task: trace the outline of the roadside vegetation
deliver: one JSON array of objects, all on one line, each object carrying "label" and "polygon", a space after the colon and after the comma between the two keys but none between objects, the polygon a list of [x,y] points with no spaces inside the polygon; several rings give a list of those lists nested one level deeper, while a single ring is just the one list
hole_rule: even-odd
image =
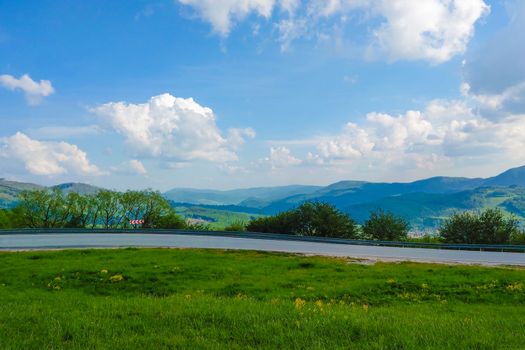
[{"label": "roadside vegetation", "polygon": [[247,231],[273,233],[294,234],[304,236],[331,237],[344,238],[354,238],[358,237],[359,233],[356,222],[350,217],[339,210],[330,204],[319,202],[306,202],[292,210],[286,211],[274,216],[259,218],[250,222],[247,227]]},{"label": "roadside vegetation", "polygon": [[[259,232],[308,236],[389,241],[404,241],[436,243],[489,244],[525,244],[525,232],[520,228],[519,221],[505,213],[499,208],[473,212],[458,212],[443,221],[436,234],[419,237],[409,237],[410,226],[404,218],[380,209],[371,212],[368,218],[360,225],[349,215],[331,204],[320,202],[305,202],[290,210],[271,216],[252,215],[244,213],[238,213],[227,215],[220,213],[216,222],[206,220],[206,216],[196,208],[184,218],[158,191],[128,191],[123,193],[105,190],[100,190],[95,193],[82,195],[74,192],[64,194],[59,188],[31,190],[20,192],[18,206],[10,210],[0,210],[0,229],[15,228],[83,228],[128,229],[134,227],[168,229],[183,229],[207,231],[215,230]],[[145,220],[140,226],[133,226],[129,220]]]},{"label": "roadside vegetation", "polygon": [[123,193],[105,190],[101,190],[94,194],[82,195],[71,191],[66,196],[58,187],[51,190],[43,189],[20,192],[18,206],[11,210],[3,210],[0,215],[0,227],[7,228],[104,228],[108,229],[123,228],[131,228],[130,220],[145,220],[141,227],[148,228],[186,228],[186,223],[183,218],[177,215],[160,193],[153,191],[128,191]]},{"label": "roadside vegetation", "polygon": [[0,348],[5,349],[167,349],[177,348],[208,349],[487,349],[521,348],[525,342],[525,271],[520,269],[405,263],[379,263],[368,265],[356,260],[269,253],[210,250],[113,249],[36,252],[0,253]]}]

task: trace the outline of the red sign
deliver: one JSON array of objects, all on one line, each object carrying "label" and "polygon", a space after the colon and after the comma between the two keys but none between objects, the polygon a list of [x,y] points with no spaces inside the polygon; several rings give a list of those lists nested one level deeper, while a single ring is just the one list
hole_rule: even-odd
[{"label": "red sign", "polygon": [[130,220],[129,223],[133,225],[143,224],[144,222],[144,220]]}]

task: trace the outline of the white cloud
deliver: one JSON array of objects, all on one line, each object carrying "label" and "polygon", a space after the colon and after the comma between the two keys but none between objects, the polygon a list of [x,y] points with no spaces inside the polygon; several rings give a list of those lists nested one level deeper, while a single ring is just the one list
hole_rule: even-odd
[{"label": "white cloud", "polygon": [[293,156],[288,148],[284,147],[271,147],[270,152],[270,156],[265,158],[264,157],[264,162],[270,164],[272,169],[283,168],[294,166],[301,164],[302,162],[301,160]]},{"label": "white cloud", "polygon": [[5,167],[15,167],[20,164],[30,173],[34,175],[45,175],[50,176],[64,174],[87,175],[102,175],[103,173],[94,165],[90,163],[85,152],[80,149],[75,145],[64,142],[48,142],[35,140],[22,133],[18,132],[11,136],[0,139],[0,157]]},{"label": "white cloud", "polygon": [[[274,21],[278,32],[278,39],[281,44],[281,50],[285,51],[289,49],[292,42],[302,37],[313,38],[324,38],[341,35],[342,27],[357,24],[366,29],[371,35],[368,39],[368,55],[372,58],[394,61],[399,60],[425,60],[435,63],[441,63],[465,52],[467,45],[474,33],[474,24],[490,12],[490,7],[482,0],[310,0],[306,1],[286,0],[178,0],[184,4],[194,7],[202,19],[210,22],[215,32],[225,37],[230,33],[233,22],[242,20],[253,13],[271,20],[274,7],[280,7],[286,15],[276,16]],[[362,16],[353,16],[357,13]]]},{"label": "white cloud", "polygon": [[309,147],[313,140],[317,140],[316,151],[309,151],[305,162],[313,166],[332,167],[345,167],[345,164],[360,164],[362,168],[368,167],[388,171],[387,167],[407,170],[415,167],[428,170],[445,168],[457,164],[464,167],[466,163],[487,162],[497,154],[500,159],[515,165],[525,161],[525,114],[513,115],[495,120],[490,120],[479,115],[463,101],[452,101],[434,100],[423,111],[408,111],[402,115],[394,116],[383,113],[369,113],[362,124],[347,123],[340,134],[313,138],[306,142],[294,141],[288,144],[298,147]]},{"label": "white cloud", "polygon": [[308,31],[309,31],[307,19],[306,18],[294,19],[282,19],[276,26],[279,33],[279,41],[281,45],[281,51],[287,51],[290,49],[292,42],[303,36],[307,35]]},{"label": "white cloud", "polygon": [[[202,19],[210,22],[214,30],[222,36],[227,36],[231,30],[233,20],[242,20],[251,13],[257,14],[266,18],[270,18],[276,0],[178,0],[180,3],[194,7],[197,11]],[[293,7],[293,1],[288,0],[283,2],[285,8],[291,10]]]},{"label": "white cloud", "polygon": [[229,144],[233,149],[237,149],[245,143],[245,139],[248,138],[254,139],[256,135],[255,131],[251,128],[230,128],[228,131],[228,136],[227,140]]},{"label": "white cloud", "polygon": [[121,102],[103,104],[93,110],[97,114],[117,132],[123,136],[128,147],[133,154],[145,157],[154,157],[163,158],[169,161],[183,162],[194,160],[204,160],[217,162],[236,161],[237,157],[235,151],[244,141],[244,137],[255,137],[255,132],[251,129],[230,129],[229,138],[224,137],[216,124],[216,117],[210,108],[201,106],[191,98],[180,98],[167,94],[152,97],[147,103],[136,104]]},{"label": "white cloud", "polygon": [[24,92],[27,102],[31,105],[36,105],[40,103],[44,97],[48,96],[54,93],[54,88],[49,80],[42,80],[39,82],[34,82],[29,75],[25,74],[18,79],[10,75],[0,75],[0,85],[10,90],[20,90]]},{"label": "white cloud", "polygon": [[457,55],[465,52],[468,43],[474,33],[474,24],[490,11],[490,7],[485,4],[483,0],[379,0],[370,2],[373,10],[386,19],[374,32],[374,38],[371,48],[375,51],[374,55],[387,54],[391,60],[409,59],[407,60],[422,59],[438,63],[445,62]]},{"label": "white cloud", "polygon": [[147,172],[143,164],[139,160],[133,159],[132,160],[126,161],[119,164],[115,166],[111,167],[111,171],[118,174],[127,175],[143,175],[147,174]]}]

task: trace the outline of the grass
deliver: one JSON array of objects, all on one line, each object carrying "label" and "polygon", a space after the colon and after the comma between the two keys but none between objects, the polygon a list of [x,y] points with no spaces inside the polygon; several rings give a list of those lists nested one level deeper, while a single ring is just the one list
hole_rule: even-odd
[{"label": "grass", "polygon": [[252,348],[275,349],[485,349],[522,348],[525,343],[525,270],[407,263],[366,265],[352,260],[321,257],[306,257],[274,253],[198,250],[125,249],[121,250],[81,250],[10,253],[0,253],[0,349],[167,349],[178,348],[201,349],[243,349]]},{"label": "grass", "polygon": [[223,210],[209,208],[196,206],[179,206],[181,205],[175,207],[176,212],[186,218],[202,220],[211,230],[222,230],[231,225],[240,222],[248,223],[252,220],[264,215]]}]

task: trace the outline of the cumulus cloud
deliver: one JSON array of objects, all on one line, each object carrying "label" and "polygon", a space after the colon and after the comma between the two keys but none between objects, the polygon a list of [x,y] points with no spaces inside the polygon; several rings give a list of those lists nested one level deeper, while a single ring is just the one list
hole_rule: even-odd
[{"label": "cumulus cloud", "polygon": [[28,74],[24,74],[18,79],[11,75],[0,75],[0,85],[8,89],[13,91],[17,90],[21,90],[25,95],[27,102],[31,105],[36,105],[40,103],[44,97],[48,96],[54,93],[54,88],[49,80],[40,80],[40,82],[34,81]]},{"label": "cumulus cloud", "polygon": [[[422,111],[408,111],[403,114],[395,116],[384,113],[369,113],[361,124],[347,123],[340,134],[315,138],[302,145],[308,145],[316,140],[316,151],[310,151],[304,162],[313,166],[340,166],[346,163],[361,164],[368,167],[400,166],[400,168],[413,167],[429,170],[450,166],[456,161],[463,162],[485,161],[496,154],[512,162],[519,163],[525,161],[525,114],[510,116],[496,120],[485,118],[478,114],[464,101],[456,101],[434,100]],[[280,152],[285,155],[291,152],[286,147],[286,152]],[[291,144],[301,145],[300,141]]]},{"label": "cumulus cloud", "polygon": [[108,125],[123,136],[130,152],[138,156],[163,158],[170,161],[182,162],[194,160],[204,160],[217,162],[236,161],[237,157],[235,151],[244,141],[245,137],[255,137],[255,132],[251,129],[230,129],[228,137],[224,137],[216,124],[216,117],[211,109],[200,105],[191,98],[180,98],[167,94],[152,97],[147,103],[136,104],[121,102],[103,104],[93,110]]},{"label": "cumulus cloud", "polygon": [[272,169],[283,168],[294,166],[301,164],[302,162],[301,160],[293,156],[288,148],[282,146],[280,147],[271,147],[269,157],[264,158],[264,162],[270,165]]},{"label": "cumulus cloud", "polygon": [[238,148],[244,144],[246,140],[246,138],[251,138],[251,139],[255,138],[256,134],[254,130],[251,128],[232,128],[228,130],[228,137],[227,139],[229,144],[233,149],[237,149]]},{"label": "cumulus cloud", "polygon": [[[274,7],[280,7],[286,15],[279,16],[274,20],[283,52],[288,50],[292,42],[302,37],[326,38],[331,35],[327,28],[340,32],[342,27],[356,24],[367,27],[367,31],[372,34],[369,38],[368,55],[373,58],[391,60],[425,60],[435,63],[442,63],[459,54],[463,54],[474,32],[475,23],[490,12],[490,7],[482,0],[323,0],[310,0],[301,2],[297,0],[178,0],[183,4],[191,6],[196,9],[201,18],[209,22],[217,33],[225,37],[230,33],[233,22],[242,20],[253,13],[268,19],[272,18]],[[330,23],[336,17],[338,24]]]},{"label": "cumulus cloud", "polygon": [[144,166],[140,161],[135,159],[131,159],[131,160],[123,162],[115,166],[111,167],[111,171],[118,174],[127,175],[145,175],[147,172]]},{"label": "cumulus cloud", "polygon": [[369,2],[372,10],[384,18],[384,22],[373,32],[374,38],[370,48],[380,54],[386,53],[391,60],[408,59],[423,59],[438,63],[444,62],[459,54],[464,53],[468,43],[474,33],[474,25],[478,20],[489,12],[490,8],[483,0],[421,0],[417,1],[405,0],[382,0]]},{"label": "cumulus cloud", "polygon": [[64,174],[87,175],[102,175],[103,173],[94,165],[90,163],[85,152],[80,149],[75,145],[64,142],[48,142],[35,140],[22,133],[18,132],[10,137],[5,137],[0,139],[0,158],[5,167],[16,167],[21,164],[25,170],[34,175],[44,175],[51,176]]}]

